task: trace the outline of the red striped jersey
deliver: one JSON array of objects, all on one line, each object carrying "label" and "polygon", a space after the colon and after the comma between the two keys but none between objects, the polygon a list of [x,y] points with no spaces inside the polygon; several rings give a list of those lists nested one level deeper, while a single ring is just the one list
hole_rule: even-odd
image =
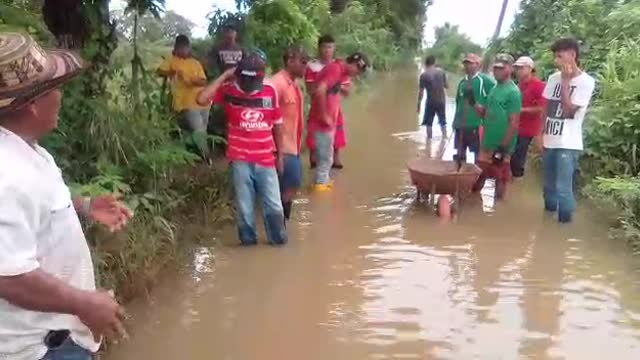
[{"label": "red striped jersey", "polygon": [[271,83],[265,82],[262,90],[249,95],[240,89],[235,82],[224,83],[214,96],[213,103],[223,105],[228,118],[227,157],[230,161],[241,161],[253,163],[263,166],[270,167],[275,167],[275,156],[276,148],[273,135],[273,126],[283,122],[276,89]]}]

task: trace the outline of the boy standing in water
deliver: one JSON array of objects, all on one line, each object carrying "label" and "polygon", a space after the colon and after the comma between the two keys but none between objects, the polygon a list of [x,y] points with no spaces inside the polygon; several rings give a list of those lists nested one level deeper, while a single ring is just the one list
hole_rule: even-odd
[{"label": "boy standing in water", "polygon": [[204,159],[208,159],[207,138],[207,127],[209,116],[210,106],[197,104],[197,96],[207,83],[205,72],[200,62],[192,56],[190,40],[186,35],[180,35],[176,37],[172,56],[164,61],[156,71],[160,76],[170,78],[172,82],[173,110],[179,114],[178,123],[181,129],[190,135],[192,143],[197,147],[200,156]]},{"label": "boy standing in water", "polygon": [[514,65],[518,81],[518,86],[522,94],[523,104],[517,143],[516,148],[511,160],[511,169],[513,177],[519,178],[524,176],[526,159],[531,142],[540,140],[542,132],[544,107],[545,101],[543,95],[545,83],[535,75],[535,62],[529,57],[524,56],[519,58]]},{"label": "boy standing in water", "polygon": [[575,39],[559,39],[551,48],[555,56],[555,64],[560,70],[549,77],[544,93],[548,103],[546,118],[543,135],[544,153],[543,157],[544,173],[544,197],[545,209],[550,212],[558,211],[558,218],[561,223],[571,222],[576,206],[576,202],[574,194],[574,178],[578,165],[579,157],[583,149],[582,126],[586,112],[591,100],[595,86],[595,79],[581,70],[579,66],[579,45]]},{"label": "boy standing in water", "polygon": [[309,118],[309,128],[314,129],[315,150],[317,165],[316,170],[315,191],[327,191],[332,189],[333,183],[329,177],[333,162],[335,132],[340,112],[341,98],[340,92],[344,77],[354,77],[364,73],[369,65],[368,59],[364,54],[357,52],[347,57],[346,61],[337,61],[327,65],[318,76],[316,89],[312,96],[312,101]]},{"label": "boy standing in water", "polygon": [[280,184],[285,220],[290,219],[294,198],[302,184],[303,176],[303,167],[300,155],[304,125],[304,100],[301,89],[297,81],[304,76],[308,60],[307,54],[301,46],[293,46],[288,49],[283,57],[285,68],[273,76],[271,80],[277,90],[283,115],[283,138],[282,147],[277,150],[283,157],[283,169],[280,175]]},{"label": "boy standing in water", "polygon": [[427,56],[425,63],[426,67],[419,80],[418,113],[419,113],[425,90],[427,92],[427,98],[422,125],[426,126],[427,140],[432,139],[432,127],[434,118],[437,115],[443,138],[447,138],[446,117],[446,90],[448,86],[446,73],[436,65],[436,60],[434,56]]},{"label": "boy standing in water", "polygon": [[475,192],[481,190],[487,178],[494,178],[496,182],[496,199],[504,199],[507,184],[511,177],[510,159],[515,149],[522,106],[522,99],[520,91],[511,78],[514,60],[512,56],[507,54],[500,54],[496,56],[493,68],[494,75],[497,81],[497,86],[490,91],[485,107],[476,103],[475,99],[471,98],[471,102],[477,113],[484,117],[484,132],[479,159],[479,165],[482,170],[479,180],[474,187]]},{"label": "boy standing in water", "polygon": [[[323,35],[318,42],[318,59],[311,61],[307,67],[305,74],[305,81],[308,93],[312,95],[315,91],[317,84],[317,80],[319,73],[323,70],[326,65],[336,61],[334,58],[336,46],[334,38],[329,35]],[[341,149],[346,148],[346,133],[344,127],[344,117],[341,105],[340,107],[336,127],[336,131],[334,145],[334,159],[333,168],[342,169],[343,165],[340,156]],[[307,146],[310,152],[310,163],[312,169],[316,166],[315,155],[315,144],[314,133],[315,129],[308,127],[307,136]],[[352,85],[350,77],[346,76],[341,83],[340,94],[347,97],[350,93]]]},{"label": "boy standing in water", "polygon": [[495,85],[495,81],[487,75],[480,72],[481,60],[480,56],[473,54],[467,54],[463,62],[466,75],[458,84],[456,95],[456,110],[453,124],[455,140],[454,141],[457,152],[454,158],[461,162],[466,162],[466,157],[467,149],[474,153],[476,163],[478,162],[480,138],[479,137],[479,128],[481,124],[481,116],[474,109],[474,104],[479,103],[485,105],[488,94]]},{"label": "boy standing in water", "polygon": [[278,95],[275,87],[268,83],[264,83],[266,62],[258,53],[251,53],[240,61],[238,67],[229,69],[199,94],[198,101],[202,104],[214,103],[223,105],[227,114],[229,124],[227,156],[231,164],[236,201],[239,239],[243,245],[257,245],[257,236],[255,216],[256,193],[261,200],[266,232],[271,245],[285,245],[288,239],[286,231],[277,170],[281,171],[283,167],[283,153],[277,153],[277,149],[283,149],[282,118]]}]

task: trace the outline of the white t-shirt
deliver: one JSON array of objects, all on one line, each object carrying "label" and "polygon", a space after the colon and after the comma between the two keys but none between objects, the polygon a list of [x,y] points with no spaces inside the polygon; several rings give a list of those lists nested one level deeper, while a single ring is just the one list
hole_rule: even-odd
[{"label": "white t-shirt", "polygon": [[[0,126],[0,276],[14,276],[40,269],[79,289],[95,290],[95,281],[91,255],[68,188],[65,184],[60,170],[49,153],[41,147],[33,148],[16,135]],[[85,349],[95,352],[99,348],[90,331],[77,317],[64,314],[34,312],[22,309],[0,298],[0,360],[31,360],[43,358],[47,350],[42,340],[50,330],[70,330],[72,339]]]},{"label": "white t-shirt", "polygon": [[583,137],[582,130],[584,118],[591,100],[592,95],[595,87],[595,82],[594,78],[584,72],[571,80],[570,86],[572,103],[579,107],[573,118],[568,118],[563,115],[560,93],[561,83],[561,73],[557,72],[549,77],[543,95],[547,100],[547,112],[543,136],[543,144],[545,148],[556,148],[576,150],[583,150]]}]

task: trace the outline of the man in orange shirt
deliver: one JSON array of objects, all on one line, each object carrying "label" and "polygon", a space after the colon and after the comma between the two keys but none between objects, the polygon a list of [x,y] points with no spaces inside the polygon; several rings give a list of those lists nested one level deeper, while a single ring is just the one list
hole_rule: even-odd
[{"label": "man in orange shirt", "polygon": [[308,61],[308,57],[303,48],[299,46],[289,47],[283,57],[285,68],[272,77],[271,82],[276,88],[283,117],[283,137],[282,146],[278,151],[284,155],[284,165],[280,177],[280,183],[285,219],[290,220],[292,204],[298,190],[302,186],[303,169],[300,155],[304,122],[303,115],[304,98],[297,79],[303,78]]}]

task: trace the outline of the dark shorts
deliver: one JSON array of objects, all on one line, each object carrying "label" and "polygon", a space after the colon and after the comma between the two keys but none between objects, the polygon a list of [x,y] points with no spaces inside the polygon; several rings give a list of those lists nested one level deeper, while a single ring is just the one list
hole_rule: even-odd
[{"label": "dark shorts", "polygon": [[427,125],[425,126],[432,127],[435,116],[437,115],[439,124],[442,126],[446,125],[446,103],[427,103],[424,114],[422,125]]},{"label": "dark shorts", "polygon": [[455,129],[455,136],[454,140],[455,148],[462,151],[462,153],[466,153],[467,149],[477,155],[479,153],[480,147],[479,128],[464,128],[462,129]]},{"label": "dark shorts", "polygon": [[284,159],[284,167],[283,172],[280,176],[280,185],[281,191],[284,191],[292,189],[298,189],[302,186],[303,178],[303,166],[302,161],[299,155],[291,155],[285,154]]}]

